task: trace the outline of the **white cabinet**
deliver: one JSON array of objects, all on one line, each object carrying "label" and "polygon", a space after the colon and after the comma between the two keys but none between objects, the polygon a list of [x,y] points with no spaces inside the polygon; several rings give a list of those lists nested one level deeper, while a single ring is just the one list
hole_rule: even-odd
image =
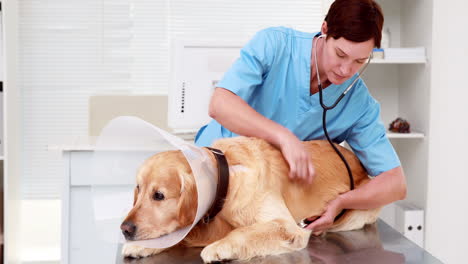
[{"label": "white cabinet", "polygon": [[93,151],[90,150],[86,151],[63,151],[64,173],[65,177],[64,182],[64,187],[62,199],[62,244],[61,263],[67,264],[80,263],[107,263],[117,255],[117,246],[106,242],[102,240],[98,237],[98,233],[94,225],[91,188],[91,168],[90,166],[93,155]]}]

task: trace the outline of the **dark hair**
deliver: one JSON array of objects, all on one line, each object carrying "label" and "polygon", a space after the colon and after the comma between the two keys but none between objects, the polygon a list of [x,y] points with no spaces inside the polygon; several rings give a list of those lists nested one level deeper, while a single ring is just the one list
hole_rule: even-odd
[{"label": "dark hair", "polygon": [[327,33],[327,38],[331,36],[335,39],[342,37],[350,41],[357,42],[363,42],[373,38],[376,47],[380,48],[382,30],[384,19],[381,7],[374,0],[335,0],[331,6],[325,18],[328,30]]}]

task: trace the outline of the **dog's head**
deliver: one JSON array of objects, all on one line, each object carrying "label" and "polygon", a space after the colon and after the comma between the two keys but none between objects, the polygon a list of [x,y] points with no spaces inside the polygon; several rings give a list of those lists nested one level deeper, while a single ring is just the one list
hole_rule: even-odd
[{"label": "dog's head", "polygon": [[134,192],[134,202],[133,207],[122,224],[121,229],[127,240],[137,240],[157,238],[181,228],[191,225],[194,220],[197,209],[197,193],[194,178],[190,167],[183,154],[179,151],[167,151],[155,155],[148,159],[144,163],[139,169],[137,176],[137,185]]}]

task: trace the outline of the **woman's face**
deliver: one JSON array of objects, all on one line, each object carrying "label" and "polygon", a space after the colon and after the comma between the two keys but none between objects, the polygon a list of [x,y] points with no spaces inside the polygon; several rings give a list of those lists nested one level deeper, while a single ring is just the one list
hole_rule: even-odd
[{"label": "woman's face", "polygon": [[373,39],[363,42],[352,42],[342,37],[338,39],[331,37],[326,40],[326,44],[324,47],[324,53],[323,66],[329,81],[334,84],[341,84],[353,76],[367,61],[374,46],[374,41]]}]

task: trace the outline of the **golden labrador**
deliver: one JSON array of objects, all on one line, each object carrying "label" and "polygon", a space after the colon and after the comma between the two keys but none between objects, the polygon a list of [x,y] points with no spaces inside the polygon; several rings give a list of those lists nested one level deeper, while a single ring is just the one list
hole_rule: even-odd
[{"label": "golden labrador", "polygon": [[[201,220],[178,245],[189,247],[206,247],[201,251],[201,256],[205,262],[232,260],[245,260],[258,256],[274,255],[304,249],[307,245],[312,231],[301,228],[297,225],[302,219],[313,216],[320,216],[324,211],[328,202],[336,198],[339,194],[349,191],[349,180],[346,168],[327,141],[314,141],[304,142],[311,155],[316,172],[315,180],[309,186],[300,181],[291,181],[288,177],[289,168],[280,151],[265,141],[255,138],[237,137],[216,141],[212,146],[224,152],[230,168],[230,179],[227,196],[223,208],[211,223],[204,224]],[[195,181],[188,163],[180,151],[169,151],[156,154],[144,162],[138,173],[134,205],[122,225],[122,229],[128,239],[137,240],[155,238],[192,224],[196,214],[197,196]],[[348,210],[328,231],[342,231],[362,228],[365,224],[375,222],[378,216],[379,209],[373,210]],[[370,180],[365,170],[355,155],[349,150],[337,145],[347,160],[352,170],[356,188]],[[165,250],[145,248],[133,245],[124,245],[123,255],[127,257],[145,257]],[[207,149],[211,156],[213,164],[216,164],[215,156]]]}]

